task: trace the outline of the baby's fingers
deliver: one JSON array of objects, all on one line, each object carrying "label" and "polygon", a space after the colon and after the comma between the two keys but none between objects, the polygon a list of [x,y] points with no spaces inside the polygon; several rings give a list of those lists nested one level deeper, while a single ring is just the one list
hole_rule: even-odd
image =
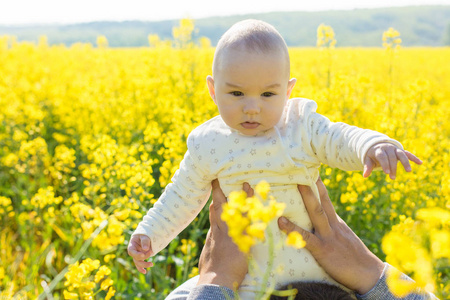
[{"label": "baby's fingers", "polygon": [[136,267],[140,273],[145,274],[146,274],[147,271],[145,270],[148,268],[153,267],[153,263],[151,262],[140,260],[133,259],[133,263],[134,262]]},{"label": "baby's fingers", "polygon": [[390,148],[386,149],[386,154],[388,159],[389,165],[389,170],[390,170],[389,174],[391,179],[395,179],[396,178],[397,166],[397,160],[396,150],[398,149],[393,148]]},{"label": "baby's fingers", "polygon": [[382,149],[381,150],[380,148],[375,151],[375,159],[381,167],[385,174],[390,174],[391,170],[389,160],[388,154]]},{"label": "baby's fingers", "polygon": [[143,260],[147,259],[151,256],[152,252],[151,250],[145,251],[141,251],[137,249],[134,247],[129,247],[128,250],[128,254],[134,259],[143,261]]},{"label": "baby's fingers", "polygon": [[371,173],[373,170],[375,166],[374,162],[368,157],[367,156],[365,162],[364,166],[363,177],[367,178]]},{"label": "baby's fingers", "polygon": [[398,159],[402,164],[405,170],[405,171],[409,172],[412,170],[411,167],[410,162],[409,164],[409,159],[404,151],[400,149],[396,149],[396,154]]},{"label": "baby's fingers", "polygon": [[404,151],[409,160],[419,165],[421,165],[423,162],[417,157],[413,154],[408,151],[404,150],[406,151]]}]

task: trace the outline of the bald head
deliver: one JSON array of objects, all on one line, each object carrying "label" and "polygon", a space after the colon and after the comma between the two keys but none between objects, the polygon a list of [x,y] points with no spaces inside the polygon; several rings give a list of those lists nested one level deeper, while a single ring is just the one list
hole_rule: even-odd
[{"label": "bald head", "polygon": [[220,70],[223,56],[233,51],[242,51],[253,52],[259,54],[282,54],[285,58],[287,76],[289,76],[290,70],[290,65],[288,49],[284,40],[277,30],[271,25],[262,21],[250,19],[239,22],[233,25],[220,39],[217,45],[214,57],[213,66],[213,78]]}]

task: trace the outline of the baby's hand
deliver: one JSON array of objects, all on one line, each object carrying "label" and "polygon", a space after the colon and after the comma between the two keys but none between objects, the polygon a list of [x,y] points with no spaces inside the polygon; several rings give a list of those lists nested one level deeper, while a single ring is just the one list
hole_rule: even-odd
[{"label": "baby's hand", "polygon": [[389,174],[391,179],[395,179],[397,170],[397,161],[400,161],[407,172],[411,172],[410,160],[418,165],[423,164],[421,160],[411,153],[407,151],[401,149],[392,144],[383,142],[373,145],[368,151],[364,163],[364,169],[363,176],[368,177],[371,173],[374,168],[381,166],[383,170],[386,174]]},{"label": "baby's hand", "polygon": [[146,275],[146,268],[152,267],[154,263],[146,261],[149,257],[153,255],[150,238],[144,235],[135,235],[132,236],[128,245],[128,253],[133,259],[133,261],[139,272]]}]

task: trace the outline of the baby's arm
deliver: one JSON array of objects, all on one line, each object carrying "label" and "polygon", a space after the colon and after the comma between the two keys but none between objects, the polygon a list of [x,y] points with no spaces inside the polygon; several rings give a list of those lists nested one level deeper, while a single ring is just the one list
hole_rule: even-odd
[{"label": "baby's arm", "polygon": [[[148,257],[152,256],[159,252],[185,228],[192,222],[206,203],[209,197],[211,187],[210,183],[212,180],[207,168],[203,168],[194,157],[196,154],[194,148],[194,153],[188,150],[172,180],[159,199],[147,213],[139,224],[132,236],[129,247],[129,254],[132,256],[137,268],[141,273],[143,267],[147,267],[151,264],[145,261]],[[188,149],[190,144],[190,140],[188,137]]]},{"label": "baby's arm", "polygon": [[411,171],[411,167],[409,161],[411,161],[419,165],[423,162],[413,154],[398,147],[390,143],[378,143],[369,148],[366,155],[364,162],[364,169],[363,176],[367,177],[371,174],[372,170],[376,167],[381,167],[386,174],[389,174],[391,179],[396,179],[397,163],[399,160],[406,171],[409,172]]},{"label": "baby's arm", "polygon": [[381,133],[374,131],[360,128],[339,122],[336,123],[332,122],[327,118],[315,112],[317,105],[314,101],[308,100],[303,100],[300,105],[300,116],[303,116],[305,130],[310,142],[312,156],[317,158],[319,162],[325,163],[332,167],[337,167],[343,170],[350,171],[364,171],[364,176],[368,177],[374,168],[380,166],[394,178],[396,174],[396,166],[398,159],[402,163],[406,170],[410,170],[409,160],[421,165],[421,160],[407,151],[403,150],[402,145],[397,141]]}]

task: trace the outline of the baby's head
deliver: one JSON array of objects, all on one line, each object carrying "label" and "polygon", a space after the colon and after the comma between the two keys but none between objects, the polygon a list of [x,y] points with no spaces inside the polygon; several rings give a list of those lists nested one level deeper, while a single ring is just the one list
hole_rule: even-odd
[{"label": "baby's head", "polygon": [[[285,290],[296,289],[297,293],[293,299],[296,300],[301,300],[305,299],[312,300],[353,300],[354,298],[350,293],[346,291],[335,285],[330,284],[322,282],[305,282],[299,281],[291,283],[280,288],[281,291]],[[269,300],[285,300],[289,297],[278,296],[272,295]]]},{"label": "baby's head", "polygon": [[288,50],[284,40],[274,27],[264,22],[255,20],[245,20],[235,24],[222,36],[217,45],[213,63],[213,76],[207,76],[208,88],[211,96],[216,104],[225,123],[230,127],[246,135],[255,135],[274,127],[281,118],[285,104],[295,84],[295,79],[289,80],[290,72],[290,64]]}]

